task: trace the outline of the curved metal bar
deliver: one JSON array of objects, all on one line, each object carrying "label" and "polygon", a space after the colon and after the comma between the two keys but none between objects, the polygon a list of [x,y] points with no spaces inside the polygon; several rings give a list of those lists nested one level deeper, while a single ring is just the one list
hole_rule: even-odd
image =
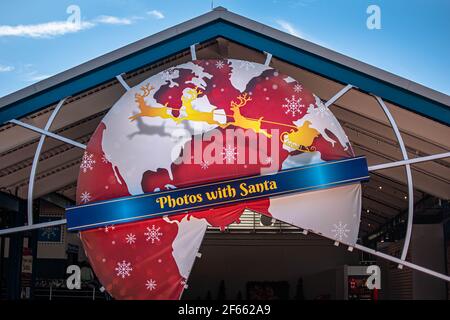
[{"label": "curved metal bar", "polygon": [[[33,197],[35,177],[38,163],[41,152],[46,136],[46,135],[42,134],[39,141],[34,157],[30,174],[28,189],[27,207],[28,225],[33,225]],[[45,126],[44,130],[47,131],[49,130],[57,114],[67,98],[63,98],[57,105],[50,116]]]},{"label": "curved metal bar", "polygon": [[[411,239],[412,227],[413,223],[414,203],[413,183],[411,169],[410,164],[406,162],[405,167],[407,177],[408,193],[408,218],[407,229],[404,243],[400,260],[405,261]],[[405,161],[409,160],[407,152],[401,135],[397,125],[391,113],[381,98],[377,96],[375,97],[379,104],[382,108],[389,121],[390,122],[398,141],[402,154],[403,158]],[[399,267],[401,270],[402,266],[400,263]]]}]

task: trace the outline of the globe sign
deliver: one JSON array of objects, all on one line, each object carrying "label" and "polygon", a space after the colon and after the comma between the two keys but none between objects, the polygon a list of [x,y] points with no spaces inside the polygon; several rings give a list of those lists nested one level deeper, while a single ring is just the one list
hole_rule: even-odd
[{"label": "globe sign", "polygon": [[[174,189],[227,179],[277,172],[281,170],[311,164],[355,157],[349,141],[338,121],[320,99],[294,79],[266,65],[240,60],[197,60],[178,65],[154,75],[129,90],[116,102],[103,119],[92,136],[82,159],[77,186],[77,205],[98,201]],[[355,244],[358,233],[361,191],[360,183],[356,183],[329,189],[249,201],[191,212],[89,229],[79,232],[87,256],[102,285],[115,299],[179,299],[187,285],[187,281],[203,237],[208,226],[224,228],[233,223],[238,223],[245,208],[346,243]],[[270,185],[244,186],[242,192],[256,192],[258,188],[270,188]],[[164,205],[169,206],[176,204],[177,199],[166,199]]]}]

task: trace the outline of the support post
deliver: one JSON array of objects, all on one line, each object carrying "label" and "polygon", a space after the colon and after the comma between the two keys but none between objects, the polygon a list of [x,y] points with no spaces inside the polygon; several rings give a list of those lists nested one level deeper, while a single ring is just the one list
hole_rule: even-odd
[{"label": "support post", "polygon": [[[10,238],[9,245],[7,277],[6,288],[7,286],[7,295],[9,300],[19,300],[21,291],[21,276],[23,248],[23,243],[24,233],[15,233],[8,238]],[[25,223],[26,209],[26,202],[18,199],[19,204],[19,208],[18,212],[12,213],[12,223],[15,225],[21,225]]]},{"label": "support post", "polygon": [[130,89],[129,85],[126,82],[123,78],[124,73],[121,74],[116,76],[116,78],[119,82],[126,90],[127,91],[131,90]]},{"label": "support post", "polygon": [[197,60],[196,52],[196,48],[195,48],[198,43],[196,43],[190,46],[191,59],[193,60]]},{"label": "support post", "polygon": [[353,85],[348,84],[347,86],[346,86],[337,93],[325,103],[325,107],[327,107],[328,108],[330,106],[346,93],[351,89],[353,88]]},{"label": "support post", "polygon": [[266,54],[266,59],[264,64],[265,66],[269,66],[272,58],[272,54],[268,52],[264,52],[266,51],[263,52]]}]

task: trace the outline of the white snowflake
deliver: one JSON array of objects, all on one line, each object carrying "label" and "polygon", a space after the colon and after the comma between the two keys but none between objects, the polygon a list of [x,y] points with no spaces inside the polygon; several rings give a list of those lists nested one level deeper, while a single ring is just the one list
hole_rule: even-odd
[{"label": "white snowflake", "polygon": [[89,192],[86,191],[84,192],[80,195],[80,200],[82,203],[86,203],[90,201],[91,200],[91,196]]},{"label": "white snowflake", "polygon": [[81,163],[80,168],[82,169],[83,173],[85,173],[89,170],[93,170],[94,164],[96,163],[94,159],[93,160],[94,155],[93,154],[89,154],[86,152],[84,152]]},{"label": "white snowflake", "polygon": [[293,94],[291,99],[287,98],[285,98],[286,104],[283,104],[282,107],[287,109],[285,113],[287,114],[291,113],[293,117],[294,116],[302,111],[300,110],[305,107],[304,104],[301,103],[302,99],[300,98],[296,98]]},{"label": "white snowflake", "polygon": [[264,160],[264,164],[271,164],[273,161],[272,157],[268,157]]},{"label": "white snowflake", "polygon": [[299,93],[302,92],[303,88],[301,84],[296,84],[293,89],[295,93]]},{"label": "white snowflake", "polygon": [[127,234],[125,239],[128,244],[132,244],[136,242],[136,235],[132,233],[128,234]]},{"label": "white snowflake", "polygon": [[236,160],[237,154],[238,156],[237,148],[230,145],[227,145],[227,147],[224,147],[222,152],[223,158],[228,163],[232,162],[232,161]]},{"label": "white snowflake", "polygon": [[127,276],[128,276],[132,275],[130,273],[133,269],[130,262],[126,262],[124,259],[122,262],[118,262],[117,265],[118,266],[114,269],[117,271],[117,276],[122,277],[123,279]]},{"label": "white snowflake", "polygon": [[111,156],[109,154],[105,153],[102,157],[102,162],[105,163],[111,162]]},{"label": "white snowflake", "polygon": [[183,278],[180,282],[181,285],[186,288],[187,286],[187,279]]},{"label": "white snowflake", "polygon": [[351,230],[347,229],[347,224],[343,224],[340,220],[338,223],[339,224],[333,224],[334,228],[334,229],[331,230],[334,234],[335,239],[342,241],[343,239],[348,237],[348,233]]},{"label": "white snowflake", "polygon": [[211,164],[207,161],[203,161],[200,163],[201,169],[205,170],[209,168],[209,164]]},{"label": "white snowflake", "polygon": [[155,227],[153,224],[152,227],[153,228],[147,227],[146,228],[148,232],[145,232],[144,235],[147,236],[146,241],[152,241],[152,245],[156,241],[160,242],[160,238],[158,238],[164,234],[160,232],[159,233],[160,227],[156,228]]},{"label": "white snowflake", "polygon": [[152,279],[148,280],[147,280],[145,285],[147,290],[153,291],[152,290],[156,289],[157,285],[156,281]]},{"label": "white snowflake", "polygon": [[246,61],[241,61],[240,64],[239,68],[244,69],[247,71],[249,71],[251,69],[255,68],[255,66],[252,62]]},{"label": "white snowflake", "polygon": [[107,233],[111,230],[115,230],[115,226],[113,225],[106,225],[104,228],[105,233]]},{"label": "white snowflake", "polygon": [[220,60],[218,61],[217,61],[215,65],[217,69],[221,69],[223,68],[225,64],[224,61]]}]

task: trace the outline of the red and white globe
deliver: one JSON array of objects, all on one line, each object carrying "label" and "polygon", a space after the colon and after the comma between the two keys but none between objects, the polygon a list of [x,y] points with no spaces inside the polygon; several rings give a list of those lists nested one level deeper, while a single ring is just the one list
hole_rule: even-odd
[{"label": "red and white globe", "polygon": [[[189,186],[213,181],[276,171],[318,162],[341,159],[354,156],[350,143],[338,121],[320,99],[295,80],[268,66],[246,61],[229,59],[225,60],[198,60],[182,64],[154,75],[127,91],[114,105],[103,119],[92,136],[82,160],[77,187],[77,204]],[[238,221],[245,208],[330,236],[344,242],[354,242],[358,234],[359,208],[340,213],[327,213],[332,206],[345,206],[335,203],[336,199],[348,203],[361,190],[358,185],[334,188],[341,193],[329,203],[326,191],[250,202],[191,213],[103,227],[80,232],[85,251],[96,274],[104,287],[115,299],[180,299],[207,226],[224,227]],[[301,212],[306,205],[309,211]]]}]

